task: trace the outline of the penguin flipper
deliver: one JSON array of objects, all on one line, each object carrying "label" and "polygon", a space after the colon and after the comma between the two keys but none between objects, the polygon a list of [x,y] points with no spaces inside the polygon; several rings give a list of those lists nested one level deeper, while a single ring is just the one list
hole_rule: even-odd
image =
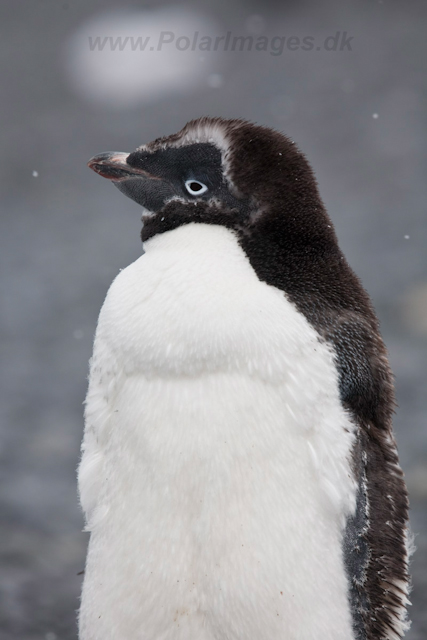
[{"label": "penguin flipper", "polygon": [[344,557],[349,581],[354,630],[357,640],[377,638],[394,640],[403,636],[409,627],[406,611],[410,581],[408,571],[409,544],[408,499],[403,473],[399,465],[397,448],[392,429],[392,417],[395,405],[392,375],[388,364],[385,347],[379,335],[365,319],[356,313],[330,321],[327,339],[332,343],[336,356],[342,403],[348,408],[357,424],[357,436],[353,451],[353,468],[358,487],[356,512],[348,518],[344,538]]}]

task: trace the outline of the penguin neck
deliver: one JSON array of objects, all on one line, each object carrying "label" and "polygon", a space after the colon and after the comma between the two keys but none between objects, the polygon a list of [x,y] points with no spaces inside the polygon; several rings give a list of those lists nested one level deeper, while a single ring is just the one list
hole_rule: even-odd
[{"label": "penguin neck", "polygon": [[316,328],[319,329],[319,320],[324,314],[344,310],[356,311],[371,315],[371,307],[369,298],[345,258],[339,247],[333,226],[321,202],[307,211],[284,211],[278,204],[260,217],[250,233],[239,233],[239,242],[259,279],[286,292],[289,298]]}]

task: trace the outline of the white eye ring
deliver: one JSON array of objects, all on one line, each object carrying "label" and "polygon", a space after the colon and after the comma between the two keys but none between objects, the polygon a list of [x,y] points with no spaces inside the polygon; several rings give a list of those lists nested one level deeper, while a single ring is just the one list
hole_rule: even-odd
[{"label": "white eye ring", "polygon": [[208,187],[204,184],[197,180],[190,180],[192,179],[185,181],[185,186],[190,195],[196,196],[200,195],[204,193],[208,190]]}]

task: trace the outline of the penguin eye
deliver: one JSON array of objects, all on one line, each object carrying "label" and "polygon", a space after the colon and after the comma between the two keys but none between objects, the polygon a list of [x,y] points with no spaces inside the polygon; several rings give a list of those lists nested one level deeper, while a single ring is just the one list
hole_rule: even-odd
[{"label": "penguin eye", "polygon": [[188,180],[185,182],[185,186],[190,195],[200,195],[204,193],[208,190],[207,186],[201,182],[196,180]]}]

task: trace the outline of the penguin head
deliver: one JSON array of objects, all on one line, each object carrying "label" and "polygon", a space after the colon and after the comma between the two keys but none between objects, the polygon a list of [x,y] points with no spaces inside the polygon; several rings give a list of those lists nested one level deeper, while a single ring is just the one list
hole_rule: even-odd
[{"label": "penguin head", "polygon": [[259,228],[277,224],[288,233],[296,232],[300,235],[313,236],[313,216],[315,220],[315,235],[332,228],[319,196],[315,179],[307,160],[291,140],[279,132],[241,120],[231,120],[204,117],[190,122],[178,133],[160,138],[141,146],[131,153],[108,152],[93,157],[88,164],[91,169],[108,179],[123,193],[143,207],[143,242],[155,235],[192,222],[200,222],[223,225],[245,235],[250,235]]}]

